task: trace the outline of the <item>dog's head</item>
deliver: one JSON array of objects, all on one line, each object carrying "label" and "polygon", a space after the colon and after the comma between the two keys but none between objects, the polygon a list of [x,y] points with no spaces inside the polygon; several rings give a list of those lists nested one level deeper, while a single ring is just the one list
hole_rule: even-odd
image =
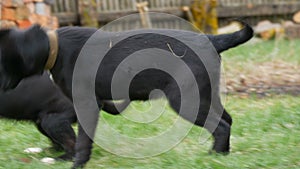
[{"label": "dog's head", "polygon": [[40,74],[43,72],[44,66],[48,58],[49,44],[48,38],[46,33],[39,25],[35,25],[26,30],[8,29],[4,30],[0,30],[0,89],[5,90],[11,89],[16,87],[21,80],[26,77],[36,74]]}]

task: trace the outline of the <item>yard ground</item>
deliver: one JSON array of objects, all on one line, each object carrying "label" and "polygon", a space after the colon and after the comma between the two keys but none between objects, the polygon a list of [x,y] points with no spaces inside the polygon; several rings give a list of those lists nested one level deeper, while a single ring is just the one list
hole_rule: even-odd
[{"label": "yard ground", "polygon": [[289,41],[287,40],[262,41],[254,38],[248,43],[240,47],[228,51],[223,54],[223,81],[223,91],[227,93],[238,93],[244,95],[255,93],[263,96],[271,94],[285,94],[300,95],[300,40]]},{"label": "yard ground", "polygon": [[[197,168],[225,169],[262,168],[267,169],[300,168],[300,99],[299,95],[300,55],[300,40],[289,41],[285,40],[261,42],[255,40],[247,44],[223,53],[224,84],[228,84],[223,86],[225,107],[232,116],[233,120],[231,143],[231,153],[227,156],[207,154],[212,144],[212,139],[201,145],[200,140],[200,133],[204,130],[195,126],[181,143],[173,149],[163,154],[151,158],[135,159],[124,158],[114,155],[95,145],[93,151],[92,158],[86,168],[117,168],[121,169],[130,168],[144,169],[179,168],[186,169]],[[49,141],[37,131],[34,125],[26,122],[20,122],[0,120],[0,169],[35,169],[46,168],[65,169],[71,166],[71,162],[58,162],[52,165],[42,164],[39,160],[44,157],[54,157],[58,154],[50,150],[46,150],[39,154],[28,155],[22,151],[29,147],[40,147],[44,149],[49,147]],[[173,111],[168,107],[159,119],[148,125],[129,122],[121,116],[114,117],[102,112],[102,117],[112,124],[115,129],[122,133],[133,135],[151,136],[168,127],[177,117]],[[136,102],[132,106],[139,110],[145,110],[150,107],[148,102]],[[129,109],[124,113],[128,114],[133,113],[133,109]]]}]

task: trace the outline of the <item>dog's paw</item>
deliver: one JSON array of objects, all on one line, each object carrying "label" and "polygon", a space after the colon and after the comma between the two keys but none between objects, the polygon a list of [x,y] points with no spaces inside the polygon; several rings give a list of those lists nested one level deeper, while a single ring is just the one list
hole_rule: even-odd
[{"label": "dog's paw", "polygon": [[25,153],[36,154],[36,153],[40,153],[44,150],[40,148],[28,148],[24,150]]},{"label": "dog's paw", "polygon": [[218,152],[215,150],[209,150],[208,154],[209,153],[211,155],[225,155],[223,156],[229,155],[230,152],[228,151],[229,152],[224,151],[226,152]]},{"label": "dog's paw", "polygon": [[71,169],[83,169],[84,167],[84,165],[80,165],[74,164]]},{"label": "dog's paw", "polygon": [[40,160],[42,163],[49,164],[55,164],[55,161],[57,161],[53,158],[46,157]]},{"label": "dog's paw", "polygon": [[55,159],[55,160],[60,161],[73,161],[74,155],[72,154],[65,154],[60,156],[56,158]]}]

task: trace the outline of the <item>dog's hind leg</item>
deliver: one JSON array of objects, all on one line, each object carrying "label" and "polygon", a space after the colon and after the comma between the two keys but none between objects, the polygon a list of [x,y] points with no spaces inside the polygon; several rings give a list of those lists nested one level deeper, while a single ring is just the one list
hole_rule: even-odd
[{"label": "dog's hind leg", "polygon": [[231,114],[227,114],[229,113],[224,109],[222,116],[222,119],[226,121],[231,127],[232,124],[232,119],[230,115]]},{"label": "dog's hind leg", "polygon": [[[76,152],[75,161],[73,165],[72,169],[83,168],[87,161],[89,161],[91,153],[93,141],[90,137],[84,130],[81,124],[79,122],[78,127],[78,137],[76,143]],[[97,123],[96,125],[95,123],[95,129],[96,127]],[[94,132],[96,131],[91,131]]]},{"label": "dog's hind leg", "polygon": [[65,153],[64,155],[58,157],[57,159],[62,160],[72,160],[74,156],[75,150],[76,135],[71,125],[76,119],[75,114],[71,116],[71,113],[67,113],[61,112],[59,113],[47,113],[43,114],[40,118],[40,124],[39,126],[41,132],[41,130],[45,132],[47,136],[51,139],[54,144],[58,145],[64,149]]},{"label": "dog's hind leg", "polygon": [[49,148],[56,150],[54,151],[62,151],[63,149],[64,148],[60,145],[62,144],[60,144],[51,138],[44,130],[41,125],[41,121],[39,119],[37,122],[36,120],[36,125],[38,130],[45,136],[50,139],[50,140],[52,143],[52,147]]},{"label": "dog's hind leg", "polygon": [[[213,136],[214,138],[214,142],[212,150],[218,153],[227,154],[229,153],[231,124],[232,122],[230,115],[228,114],[221,104],[221,102],[217,101],[216,103],[212,102],[211,105],[212,110],[208,113],[209,112],[210,102],[205,103],[206,101],[204,97],[201,97],[201,101],[199,110],[196,119],[192,118],[191,117],[189,113],[190,112],[179,112],[180,110],[181,102],[180,97],[180,93],[174,91],[172,92],[167,93],[167,97],[169,101],[172,108],[182,117],[198,126],[206,128]],[[219,112],[221,113],[216,113]]]},{"label": "dog's hind leg", "polygon": [[230,149],[230,135],[231,131],[232,119],[231,117],[224,108],[221,103],[220,97],[217,95],[215,95],[215,100],[214,98],[211,102],[211,109],[206,119],[205,120],[204,128],[205,128],[210,132],[211,132],[213,136],[215,141],[214,142],[212,150],[218,153],[227,154],[229,153]]},{"label": "dog's hind leg", "polygon": [[92,147],[93,141],[95,134],[98,122],[99,116],[99,109],[95,110],[88,109],[88,108],[84,110],[88,111],[85,114],[81,113],[77,113],[79,121],[78,126],[78,135],[75,148],[76,153],[75,156],[75,160],[72,169],[79,168],[83,168],[84,166],[90,158]]}]

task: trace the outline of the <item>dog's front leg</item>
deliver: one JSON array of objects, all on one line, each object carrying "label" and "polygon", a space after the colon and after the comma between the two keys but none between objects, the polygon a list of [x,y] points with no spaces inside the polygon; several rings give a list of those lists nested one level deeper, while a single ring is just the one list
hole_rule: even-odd
[{"label": "dog's front leg", "polygon": [[76,153],[75,157],[75,161],[73,166],[72,169],[83,168],[85,164],[89,161],[91,154],[92,147],[94,135],[98,120],[98,117],[96,121],[95,119],[92,124],[89,125],[88,130],[89,131],[84,130],[83,126],[79,123],[78,126],[78,135],[75,148]]}]

